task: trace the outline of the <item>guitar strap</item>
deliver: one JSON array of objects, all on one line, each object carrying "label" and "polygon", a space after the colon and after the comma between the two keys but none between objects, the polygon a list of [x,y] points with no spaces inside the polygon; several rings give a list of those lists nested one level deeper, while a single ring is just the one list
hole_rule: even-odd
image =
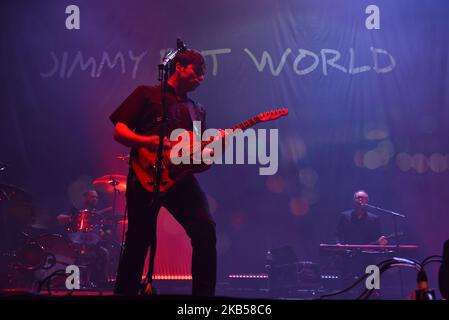
[{"label": "guitar strap", "polygon": [[[188,101],[191,103],[188,103],[188,109],[190,116],[191,121],[199,121],[201,120],[199,116],[196,108],[197,106],[198,105],[191,100]],[[201,137],[201,132],[198,132],[194,130],[197,128],[193,128],[195,134],[199,134]]]}]

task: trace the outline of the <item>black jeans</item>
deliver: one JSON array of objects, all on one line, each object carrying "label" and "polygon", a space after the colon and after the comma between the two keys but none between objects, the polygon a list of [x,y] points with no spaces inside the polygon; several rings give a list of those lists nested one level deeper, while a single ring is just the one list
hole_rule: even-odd
[{"label": "black jeans", "polygon": [[115,293],[125,295],[134,295],[138,294],[146,256],[151,240],[155,236],[158,211],[162,205],[169,211],[185,230],[191,241],[192,249],[192,294],[198,296],[211,296],[215,295],[217,256],[216,258],[216,235],[215,224],[210,214],[208,203],[206,198],[194,176],[185,177],[165,193],[160,195],[158,202],[152,211],[151,207],[153,195],[144,189],[131,170],[128,176],[126,196],[128,211],[128,230],[126,234],[125,246],[122,258],[119,264],[116,282]]}]

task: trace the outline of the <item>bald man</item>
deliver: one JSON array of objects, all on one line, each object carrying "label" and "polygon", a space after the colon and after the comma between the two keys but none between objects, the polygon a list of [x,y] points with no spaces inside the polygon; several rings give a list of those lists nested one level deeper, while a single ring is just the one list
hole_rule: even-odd
[{"label": "bald man", "polygon": [[337,229],[337,242],[343,244],[351,244],[360,245],[373,244],[386,245],[388,242],[385,236],[381,236],[381,225],[377,216],[367,211],[367,205],[369,201],[369,196],[365,191],[361,190],[354,192],[353,201],[354,208],[341,213]]}]

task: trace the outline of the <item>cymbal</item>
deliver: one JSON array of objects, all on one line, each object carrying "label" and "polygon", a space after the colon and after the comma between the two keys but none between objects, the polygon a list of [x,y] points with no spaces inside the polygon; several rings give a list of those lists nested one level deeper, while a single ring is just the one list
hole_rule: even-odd
[{"label": "cymbal", "polygon": [[119,160],[126,161],[124,160],[128,161],[130,157],[130,155],[128,154],[122,154],[115,157],[115,158]]},{"label": "cymbal", "polygon": [[1,200],[8,201],[14,201],[24,203],[31,203],[32,201],[32,196],[22,188],[12,185],[11,185],[0,183],[0,202]]},{"label": "cymbal", "polygon": [[115,174],[109,174],[98,178],[93,181],[92,183],[95,189],[101,192],[110,193],[114,193],[114,190],[119,190],[117,191],[122,192],[126,191],[126,181],[127,177],[125,175]]},{"label": "cymbal", "polygon": [[0,203],[2,210],[8,217],[13,218],[7,223],[15,223],[21,225],[29,225],[33,223],[36,208],[33,202],[32,196],[28,192],[21,188],[13,185],[6,184],[0,183]]},{"label": "cymbal", "polygon": [[33,224],[32,223],[31,228],[36,229],[46,230],[50,228],[47,225],[39,223],[35,224]]},{"label": "cymbal", "polygon": [[[122,213],[120,216],[109,216],[102,219],[103,223],[109,224],[113,224],[122,223],[124,222]],[[128,220],[126,218],[126,224]]]}]

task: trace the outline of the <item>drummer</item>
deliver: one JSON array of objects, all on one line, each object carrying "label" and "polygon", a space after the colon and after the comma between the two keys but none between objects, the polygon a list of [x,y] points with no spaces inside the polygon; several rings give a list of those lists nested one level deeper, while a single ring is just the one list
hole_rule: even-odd
[{"label": "drummer", "polygon": [[[86,249],[90,267],[92,285],[99,286],[105,285],[106,281],[106,266],[108,262],[109,252],[101,243],[89,244],[87,249],[83,247],[83,252]],[[76,218],[80,211],[85,211],[89,213],[96,213],[96,209],[99,199],[97,191],[90,189],[83,193],[84,200],[81,210],[74,207],[71,208],[68,213],[64,213],[57,216],[57,219],[60,224],[65,226],[69,232],[69,237],[77,245],[83,244],[76,241],[70,235],[75,236],[76,239],[76,230],[72,230],[77,227],[71,224],[76,223]],[[101,224],[101,215],[95,214],[95,221],[93,221],[93,233],[98,235],[99,239],[104,237],[105,230],[102,229]],[[82,257],[80,254],[78,258]],[[85,253],[82,254],[84,257]]]},{"label": "drummer", "polygon": [[[98,204],[99,199],[97,191],[91,189],[83,193],[84,200],[83,203],[83,210],[87,210],[91,212],[96,210],[96,208]],[[75,208],[70,209],[70,214],[64,213],[57,216],[57,218],[58,222],[62,225],[66,225],[70,223],[71,222],[71,218],[73,213],[77,213],[79,210]]]}]

